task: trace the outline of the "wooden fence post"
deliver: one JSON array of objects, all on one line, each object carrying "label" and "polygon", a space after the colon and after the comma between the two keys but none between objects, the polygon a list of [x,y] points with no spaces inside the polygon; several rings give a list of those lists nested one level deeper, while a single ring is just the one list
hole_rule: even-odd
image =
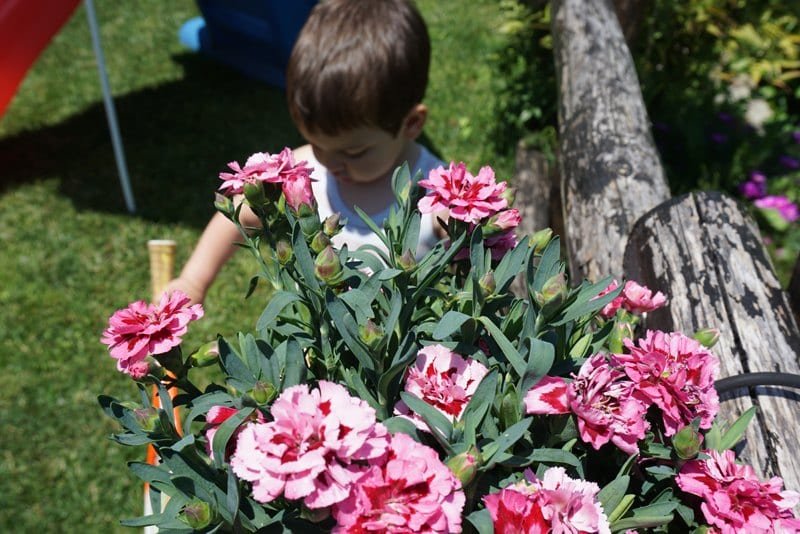
[{"label": "wooden fence post", "polygon": [[[648,314],[642,326],[668,331],[679,331],[689,334],[703,327],[715,327],[721,330],[720,340],[713,350],[721,358],[721,377],[757,372],[776,372],[800,374],[800,333],[787,299],[775,275],[754,223],[748,219],[735,201],[719,193],[690,193],[661,205],[641,218],[632,230],[624,256],[625,276],[667,293],[670,299],[669,306]],[[783,475],[787,488],[800,488],[800,456],[796,453],[800,439],[800,399],[795,392],[772,387],[757,387],[733,392],[733,398],[721,403],[721,415],[731,421],[754,403],[761,408],[748,429],[742,457],[764,476]]]},{"label": "wooden fence post", "polygon": [[584,277],[595,280],[611,274],[621,276],[624,247],[633,224],[644,213],[669,198],[669,192],[649,128],[649,124],[633,62],[610,0],[552,0],[552,28],[559,93],[560,168],[571,271],[574,281]]}]

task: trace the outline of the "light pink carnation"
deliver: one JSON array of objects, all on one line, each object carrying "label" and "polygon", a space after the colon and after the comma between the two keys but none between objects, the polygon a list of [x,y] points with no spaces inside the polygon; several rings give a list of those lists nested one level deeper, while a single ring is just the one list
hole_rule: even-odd
[{"label": "light pink carnation", "polygon": [[504,210],[491,217],[486,224],[486,229],[485,233],[488,235],[497,232],[503,232],[517,228],[521,221],[521,217],[519,211],[513,208]]},{"label": "light pink carnation", "polygon": [[109,319],[108,328],[103,332],[102,343],[109,346],[110,355],[117,360],[118,369],[127,374],[140,375],[143,368],[140,363],[149,355],[163,354],[181,343],[181,338],[186,332],[188,323],[203,316],[203,307],[199,304],[189,305],[191,299],[180,291],[175,291],[170,294],[164,294],[157,305],[149,304],[143,301],[136,301],[125,308],[114,313]]},{"label": "light pink carnation", "polygon": [[310,391],[307,385],[300,385],[289,388],[280,395],[271,408],[272,422],[248,425],[240,434],[230,463],[235,474],[240,478],[253,483],[253,498],[262,503],[270,502],[281,495],[290,500],[302,499],[307,508],[323,508],[341,501],[349,495],[351,482],[366,468],[366,461],[383,456],[390,438],[384,426],[376,423],[374,410],[361,400],[350,396],[345,388],[335,383],[320,381],[318,389]]},{"label": "light pink carnation", "polygon": [[[466,360],[460,355],[439,344],[425,346],[419,351],[415,364],[408,369],[405,386],[405,391],[423,400],[435,408],[451,421],[455,421],[459,419],[479,384],[489,370],[477,360]],[[427,431],[427,426],[420,416],[411,413],[402,400],[395,406],[395,413],[408,416],[419,429]]]},{"label": "light pink carnation", "polygon": [[[562,467],[551,467],[545,473],[543,479],[539,480],[530,470],[526,470],[525,475],[526,479],[502,490],[498,493],[484,496],[484,502],[492,517],[496,533],[514,533],[519,532],[564,534],[579,533],[589,533],[610,534],[609,522],[596,496],[601,489],[595,483],[569,477]],[[522,531],[519,527],[527,527]]]},{"label": "light pink carnation", "polygon": [[[236,408],[224,406],[214,406],[206,413],[206,421],[207,425],[205,433],[207,442],[206,447],[206,452],[211,457],[213,453],[212,447],[213,443],[213,439],[220,425],[239,411]],[[225,457],[228,458],[233,454],[236,444],[236,438],[245,425],[237,429],[231,437],[227,444]],[[254,414],[250,417],[261,423],[266,422],[265,418],[259,410],[255,410]]]},{"label": "light pink carnation", "polygon": [[506,188],[506,183],[496,183],[493,169],[487,166],[481,168],[477,176],[470,174],[463,163],[451,163],[448,170],[441,167],[431,170],[426,180],[421,180],[419,185],[428,190],[428,194],[419,201],[418,208],[422,214],[446,210],[452,218],[466,222],[476,224],[482,220],[495,214],[508,207],[507,200],[502,196]]},{"label": "light pink carnation", "polygon": [[800,501],[800,493],[783,489],[783,479],[775,477],[764,483],[759,480],[752,467],[736,464],[733,451],[727,450],[721,453],[711,450],[705,451],[709,458],[693,460],[686,463],[675,481],[683,491],[702,498],[701,509],[706,520],[722,534],[736,534],[742,532],[800,532],[800,521],[792,510]]},{"label": "light pink carnation", "polygon": [[371,461],[372,466],[354,482],[349,497],[333,507],[332,513],[337,522],[334,533],[397,532],[455,533],[461,531],[461,513],[465,503],[465,497],[459,481],[441,461],[434,450],[415,441],[406,434],[398,433],[391,437],[391,444],[386,457]]},{"label": "light pink carnation", "polygon": [[527,414],[556,414],[573,413],[577,419],[578,429],[582,440],[597,450],[609,441],[628,454],[638,453],[637,442],[643,438],[648,427],[645,418],[647,406],[632,395],[633,384],[622,371],[612,366],[602,354],[596,354],[585,362],[572,382],[568,383],[563,378],[545,377],[526,394],[524,401]]},{"label": "light pink carnation", "polygon": [[701,428],[709,429],[719,408],[719,400],[713,384],[719,368],[719,360],[698,342],[679,333],[666,333],[659,331],[648,331],[644,339],[640,339],[637,347],[632,340],[623,340],[630,353],[615,355],[630,379],[635,383],[634,394],[647,404],[655,404],[661,411],[666,436],[671,436],[699,416]]},{"label": "light pink carnation", "polygon": [[624,298],[623,307],[630,312],[636,314],[648,313],[665,305],[667,301],[666,297],[660,292],[656,292],[654,296],[652,292],[648,287],[639,284],[634,281],[630,280],[626,282],[622,295]]}]

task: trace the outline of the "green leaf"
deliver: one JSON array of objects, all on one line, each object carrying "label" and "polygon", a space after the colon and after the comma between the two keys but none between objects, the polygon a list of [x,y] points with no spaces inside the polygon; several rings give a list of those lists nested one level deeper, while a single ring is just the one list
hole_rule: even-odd
[{"label": "green leaf", "polygon": [[[543,252],[539,262],[533,274],[533,279],[528,281],[530,288],[534,291],[541,291],[546,281],[560,272],[562,267],[560,246],[560,242],[559,238],[552,239]],[[529,262],[528,270],[530,275],[533,268],[533,262]]]},{"label": "green leaf", "polygon": [[370,229],[381,241],[388,250],[389,248],[389,244],[384,233],[376,224],[373,219],[360,208],[357,206],[353,206],[354,210],[357,214],[362,220]]},{"label": "green leaf", "polygon": [[418,441],[417,428],[408,418],[393,416],[383,421],[382,424],[387,428],[390,433],[395,434],[399,432],[406,434]]},{"label": "green leaf", "polygon": [[525,376],[527,365],[517,350],[495,324],[487,317],[481,315],[478,319],[484,326],[502,351],[505,358],[512,366],[520,377]]},{"label": "green leaf", "polygon": [[329,290],[326,293],[327,312],[336,327],[339,334],[347,346],[358,360],[362,367],[369,370],[374,371],[375,367],[370,353],[360,340],[358,336],[358,329],[357,325],[349,311],[342,301]]},{"label": "green leaf", "polygon": [[280,385],[282,391],[288,388],[305,382],[307,369],[304,359],[302,350],[298,342],[294,339],[290,339],[285,342],[285,363],[283,379]]},{"label": "green leaf", "polygon": [[581,467],[581,462],[575,455],[568,451],[560,449],[546,448],[536,448],[528,457],[531,461],[539,463],[551,464],[555,463],[577,467]]},{"label": "green leaf", "polygon": [[405,392],[401,392],[400,396],[409,409],[421,417],[435,436],[438,435],[448,442],[453,434],[453,425],[441,412],[421,399],[412,394]]},{"label": "green leaf", "polygon": [[233,406],[233,400],[231,395],[223,391],[214,391],[193,399],[189,405],[190,410],[184,419],[183,426],[183,432],[185,436],[191,433],[191,424],[201,415],[205,414],[214,406]]},{"label": "green leaf", "polygon": [[269,303],[266,307],[258,320],[256,327],[259,330],[263,330],[271,326],[284,308],[295,302],[303,300],[300,296],[295,293],[284,291],[278,291],[271,295]]},{"label": "green leaf", "polygon": [[419,238],[421,223],[421,217],[418,212],[414,211],[411,215],[404,230],[402,249],[404,251],[409,250],[416,251],[419,243]]},{"label": "green leaf", "polygon": [[[491,407],[496,395],[498,376],[498,371],[494,369],[484,376],[477,388],[475,390],[461,417],[465,427],[470,427],[472,434],[478,428],[489,409]],[[474,443],[469,443],[469,445],[474,445]]]},{"label": "green leaf", "polygon": [[485,459],[485,464],[481,467],[481,471],[486,471],[492,468],[497,463],[499,456],[514,445],[525,433],[529,427],[532,419],[526,418],[507,429],[499,435],[497,439],[485,446],[482,451]]},{"label": "green leaf", "polygon": [[213,439],[212,447],[214,462],[218,467],[222,467],[224,463],[225,451],[228,442],[233,434],[253,412],[256,409],[252,407],[245,407],[240,410],[231,416],[218,427]]},{"label": "green leaf", "polygon": [[675,502],[664,502],[641,507],[633,510],[633,516],[621,519],[611,524],[611,531],[623,531],[628,529],[649,528],[665,525],[672,521],[673,517],[673,512],[679,503]]},{"label": "green leaf", "polygon": [[607,287],[611,280],[611,277],[606,277],[598,283],[582,288],[578,294],[575,301],[564,310],[564,315],[558,320],[553,322],[551,326],[559,326],[565,324],[578,318],[595,312],[601,309],[607,304],[617,297],[622,290],[622,286],[602,297],[594,299],[593,298],[598,293]]},{"label": "green leaf", "polygon": [[717,450],[721,452],[727,449],[733,448],[742,438],[750,422],[755,415],[757,408],[756,406],[752,406],[741,415],[725,432],[720,438]]},{"label": "green leaf", "polygon": [[380,414],[385,411],[385,408],[381,405],[368,388],[357,371],[353,369],[343,368],[342,373],[349,388],[357,393],[358,397],[365,401]]},{"label": "green leaf", "polygon": [[314,291],[319,291],[320,287],[319,283],[314,273],[314,261],[299,224],[295,224],[293,230],[293,247],[296,260],[296,264],[305,283]]},{"label": "green leaf", "polygon": [[597,498],[602,505],[604,510],[609,514],[616,510],[625,497],[630,481],[630,476],[623,476],[614,479],[601,489],[597,496]]},{"label": "green leaf", "polygon": [[457,330],[467,321],[471,319],[471,317],[458,311],[451,310],[444,315],[437,324],[433,332],[433,336],[435,340],[444,340]]},{"label": "green leaf", "polygon": [[251,389],[255,383],[256,378],[251,370],[247,367],[242,359],[224,338],[219,338],[218,342],[218,346],[220,354],[220,361],[227,375],[231,378],[240,383],[241,387],[237,388],[245,391]]},{"label": "green leaf", "polygon": [[520,391],[526,392],[542,377],[548,374],[552,368],[555,357],[555,347],[549,342],[536,338],[529,338],[531,344],[526,367],[525,373],[521,382]]},{"label": "green leaf", "polygon": [[506,291],[518,273],[522,270],[530,252],[527,239],[522,239],[512,251],[505,254],[495,270],[495,276],[497,293],[501,293]]},{"label": "green leaf", "polygon": [[487,509],[481,509],[483,510],[475,511],[466,517],[475,528],[479,534],[494,534],[494,529],[491,515]]}]

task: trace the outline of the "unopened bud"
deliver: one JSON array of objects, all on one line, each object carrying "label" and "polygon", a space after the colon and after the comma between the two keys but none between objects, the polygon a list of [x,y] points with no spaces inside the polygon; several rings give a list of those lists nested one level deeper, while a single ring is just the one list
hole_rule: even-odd
[{"label": "unopened bud", "polygon": [[551,240],[553,236],[553,232],[551,228],[545,228],[534,233],[529,239],[529,245],[533,248],[535,253],[540,254],[547,246]]},{"label": "unopened bud", "polygon": [[315,260],[314,265],[315,276],[330,285],[337,282],[342,272],[342,267],[338,256],[333,247],[329,245],[318,254]]},{"label": "unopened bud", "polygon": [[270,402],[277,396],[277,391],[273,384],[268,382],[256,381],[252,389],[247,393],[254,401],[260,405],[268,404]]},{"label": "unopened bud", "polygon": [[409,272],[413,270],[417,265],[416,259],[410,250],[406,250],[401,256],[397,258],[397,263],[404,271]]},{"label": "unopened bud", "polygon": [[471,448],[470,450],[457,455],[449,459],[446,464],[449,469],[460,479],[463,488],[469,485],[474,479],[478,469],[480,461],[480,454],[475,448]]},{"label": "unopened bud", "polygon": [[279,240],[276,244],[275,252],[279,263],[282,265],[286,265],[292,260],[293,256],[293,250],[291,246],[287,241],[283,240]]},{"label": "unopened bud", "polygon": [[146,432],[154,432],[159,421],[159,415],[158,410],[152,407],[148,407],[146,408],[133,409],[133,414],[134,418],[141,428]]},{"label": "unopened bud", "polygon": [[228,215],[233,213],[234,209],[233,201],[228,197],[218,193],[215,196],[214,206],[217,210],[224,214]]},{"label": "unopened bud", "polygon": [[626,339],[633,339],[633,327],[630,323],[623,321],[618,321],[614,326],[608,338],[608,343],[610,352],[616,354],[622,353],[624,345],[623,341]]},{"label": "unopened bud", "polygon": [[320,253],[323,249],[330,245],[331,245],[331,240],[324,232],[320,231],[316,233],[316,234],[310,244],[310,249],[316,253]]},{"label": "unopened bud", "polygon": [[249,183],[245,184],[243,189],[244,195],[250,206],[255,207],[261,206],[265,203],[266,199],[263,185],[260,181],[255,183]]},{"label": "unopened bud", "polygon": [[184,506],[179,516],[180,520],[186,524],[194,530],[200,530],[205,528],[210,525],[214,515],[210,504],[204,501],[198,499],[194,499]]},{"label": "unopened bud", "polygon": [[694,458],[700,452],[703,441],[703,437],[693,423],[684,427],[675,434],[672,439],[673,447],[679,458],[686,460]]},{"label": "unopened bud", "polygon": [[496,289],[496,282],[494,273],[491,269],[479,280],[479,285],[485,295],[490,295],[494,293]]},{"label": "unopened bud", "polygon": [[692,337],[702,344],[705,348],[711,348],[718,342],[720,335],[719,329],[715,328],[707,328],[696,331]]},{"label": "unopened bud", "polygon": [[219,353],[218,344],[216,340],[203,345],[188,358],[193,367],[203,367],[212,365],[218,361]]},{"label": "unopened bud", "polygon": [[509,208],[514,205],[516,193],[516,189],[511,187],[507,187],[500,196],[505,199]]},{"label": "unopened bud", "polygon": [[505,393],[501,402],[500,411],[500,418],[503,425],[507,428],[517,423],[520,419],[520,398],[515,388],[512,384]]},{"label": "unopened bud", "polygon": [[483,233],[485,237],[491,236],[501,232],[505,232],[515,228],[521,223],[521,217],[517,209],[506,209],[492,216],[483,228]]},{"label": "unopened bud", "polygon": [[374,349],[383,338],[384,333],[380,327],[371,320],[367,320],[366,324],[359,327],[359,336],[362,342],[364,342],[370,349]]},{"label": "unopened bud", "polygon": [[549,305],[552,306],[558,306],[565,300],[568,292],[566,277],[563,272],[560,272],[553,276],[545,282],[540,292],[535,292],[534,296],[537,303],[541,306]]},{"label": "unopened bud", "polygon": [[321,225],[318,214],[312,207],[304,203],[300,205],[298,212],[298,222],[304,235],[309,238],[321,230]]},{"label": "unopened bud", "polygon": [[323,231],[328,237],[332,237],[339,233],[341,229],[342,225],[340,223],[341,215],[337,212],[327,217],[323,223]]}]

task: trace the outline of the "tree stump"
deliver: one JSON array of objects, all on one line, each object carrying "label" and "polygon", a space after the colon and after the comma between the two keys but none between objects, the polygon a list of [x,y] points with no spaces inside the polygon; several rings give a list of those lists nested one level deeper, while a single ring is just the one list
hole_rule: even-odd
[{"label": "tree stump", "polygon": [[636,220],[647,211],[669,198],[669,192],[649,128],[649,123],[632,59],[610,0],[554,0],[552,4],[552,31],[554,39],[554,53],[559,85],[560,169],[571,274],[575,281],[585,277],[594,280],[610,275],[622,276],[622,255],[628,235]]},{"label": "tree stump", "polygon": [[[633,229],[623,258],[626,276],[667,294],[671,300],[667,307],[650,313],[644,321],[643,327],[690,333],[704,327],[717,327],[721,332],[719,342],[712,350],[721,357],[721,378],[751,372],[800,373],[800,333],[787,299],[775,275],[754,223],[745,216],[735,201],[718,193],[691,193],[662,204],[644,216]],[[797,445],[800,441],[800,399],[796,392],[773,387],[756,387],[735,391],[722,402],[720,414],[731,422],[754,403],[760,410],[747,431],[742,456],[763,476],[781,475],[790,489],[800,489],[800,458],[797,454]]]}]

